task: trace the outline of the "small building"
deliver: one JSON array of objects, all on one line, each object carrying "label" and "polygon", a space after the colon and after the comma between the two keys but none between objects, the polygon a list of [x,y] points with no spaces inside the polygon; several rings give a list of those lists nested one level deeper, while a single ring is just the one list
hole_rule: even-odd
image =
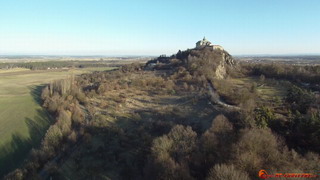
[{"label": "small building", "polygon": [[214,45],[204,37],[204,38],[196,43],[196,49],[201,49],[205,47],[213,47],[211,48],[215,50],[218,49],[223,51],[224,50],[222,46],[218,45]]},{"label": "small building", "polygon": [[196,44],[196,48],[198,49],[202,48],[206,46],[210,46],[213,44],[204,37],[203,40],[198,41]]}]

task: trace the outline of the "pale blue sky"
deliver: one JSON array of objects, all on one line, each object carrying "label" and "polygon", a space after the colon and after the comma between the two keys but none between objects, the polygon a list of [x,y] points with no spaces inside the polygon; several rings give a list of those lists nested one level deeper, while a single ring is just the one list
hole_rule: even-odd
[{"label": "pale blue sky", "polygon": [[320,54],[320,0],[225,0],[152,0],[103,0],[9,0],[0,2],[0,54],[21,54],[82,55],[149,55],[172,54],[178,51],[194,47],[196,41],[206,36],[213,44],[220,44],[232,54]]}]

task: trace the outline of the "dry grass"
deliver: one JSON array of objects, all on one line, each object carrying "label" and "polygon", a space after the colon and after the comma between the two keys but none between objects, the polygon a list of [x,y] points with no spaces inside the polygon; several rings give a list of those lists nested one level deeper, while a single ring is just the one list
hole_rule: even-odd
[{"label": "dry grass", "polygon": [[276,80],[278,81],[268,80],[263,81],[265,82],[260,82],[259,78],[253,77],[247,77],[245,78],[234,78],[227,80],[229,81],[237,87],[245,87],[243,86],[250,87],[254,82],[257,86],[256,90],[257,90],[258,95],[258,101],[263,104],[268,103],[277,103],[277,102],[285,97],[287,92],[288,82],[282,81]]}]

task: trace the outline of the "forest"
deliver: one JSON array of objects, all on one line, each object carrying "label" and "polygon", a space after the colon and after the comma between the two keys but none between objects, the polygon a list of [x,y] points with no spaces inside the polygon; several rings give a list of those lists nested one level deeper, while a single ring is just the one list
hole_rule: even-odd
[{"label": "forest", "polygon": [[[120,66],[113,62],[101,61],[46,61],[40,62],[42,61],[38,61],[36,62],[16,62],[10,63],[12,62],[6,62],[0,63],[0,69],[7,69],[20,68],[24,68],[32,70],[43,70],[52,69],[59,68],[57,69],[64,68],[77,68],[96,67],[115,67]],[[112,65],[109,64],[112,63]]]}]

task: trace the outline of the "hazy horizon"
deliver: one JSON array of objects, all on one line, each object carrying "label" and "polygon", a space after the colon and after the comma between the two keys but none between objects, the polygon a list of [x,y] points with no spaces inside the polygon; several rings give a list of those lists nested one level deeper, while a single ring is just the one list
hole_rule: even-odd
[{"label": "hazy horizon", "polygon": [[214,44],[220,44],[233,55],[304,54],[320,54],[320,2],[315,0],[305,1],[282,0],[258,1],[251,0],[239,1],[234,0],[226,1],[175,1],[118,1],[102,2],[97,0],[89,1],[42,1],[38,0],[24,1],[13,0],[13,1],[0,2],[0,22],[2,26],[0,30],[0,55],[79,55],[90,56],[94,55],[115,56],[156,56],[162,54],[172,55],[179,50],[183,50],[194,47],[196,42],[204,36]]},{"label": "hazy horizon", "polygon": [[[129,54],[117,55],[113,55],[93,54],[0,54],[0,57],[12,57],[16,56],[21,57],[33,57],[31,56],[38,57],[42,57],[40,56],[47,57],[90,57],[103,58],[103,57],[107,58],[111,58],[116,57],[114,58],[133,57],[157,57],[161,55],[163,55],[163,53],[161,54],[145,54],[147,55],[141,54],[133,55]],[[289,54],[264,54],[260,53],[262,54],[231,54],[232,56],[239,57],[246,57],[244,56],[253,57],[276,56],[282,57],[281,56],[306,56],[320,56],[320,53],[309,53],[293,54],[295,53]],[[170,56],[175,54],[178,52],[171,54],[165,54],[166,56]]]}]

